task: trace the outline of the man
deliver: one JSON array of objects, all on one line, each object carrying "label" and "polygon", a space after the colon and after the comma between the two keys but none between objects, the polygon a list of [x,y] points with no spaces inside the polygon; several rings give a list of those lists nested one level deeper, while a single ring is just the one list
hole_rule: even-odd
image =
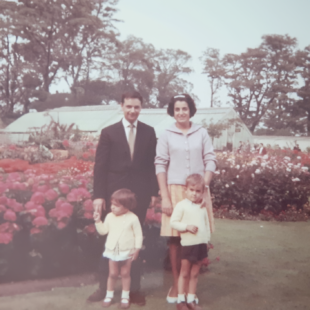
[{"label": "man", "polygon": [[[103,214],[102,219],[110,209],[110,198],[113,192],[122,188],[127,188],[136,194],[137,206],[133,211],[139,218],[142,225],[152,196],[157,196],[158,192],[158,186],[155,171],[154,161],[156,150],[156,136],[153,128],[137,120],[141,110],[143,100],[139,92],[129,92],[122,95],[121,106],[124,116],[121,121],[102,130],[96,153],[94,172],[94,185],[93,206],[96,211]],[[140,292],[140,286],[142,262],[139,258],[132,263],[131,274],[131,283],[130,302],[141,305],[145,305],[145,298]],[[99,289],[87,299],[91,302],[99,301],[105,298],[108,273],[108,259],[102,257],[100,262],[99,271]]]}]

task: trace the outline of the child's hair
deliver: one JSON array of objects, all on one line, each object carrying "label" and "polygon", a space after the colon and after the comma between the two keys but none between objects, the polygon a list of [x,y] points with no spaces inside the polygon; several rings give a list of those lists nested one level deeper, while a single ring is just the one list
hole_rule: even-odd
[{"label": "child's hair", "polygon": [[136,201],[135,194],[128,189],[123,188],[125,189],[120,189],[114,192],[111,197],[111,202],[114,201],[122,206],[127,209],[130,210],[134,209],[136,206]]},{"label": "child's hair", "polygon": [[190,186],[190,185],[194,186],[198,185],[202,185],[201,186],[204,191],[205,181],[204,183],[204,178],[199,174],[191,174],[193,175],[189,175],[186,179],[186,187]]}]

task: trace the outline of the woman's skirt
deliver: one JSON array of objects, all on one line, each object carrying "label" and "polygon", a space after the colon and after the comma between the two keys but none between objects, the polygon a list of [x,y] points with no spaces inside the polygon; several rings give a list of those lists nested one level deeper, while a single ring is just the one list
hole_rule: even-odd
[{"label": "woman's skirt", "polygon": [[[173,184],[169,185],[168,184],[168,188],[170,195],[172,206],[174,209],[176,205],[176,204],[186,198],[185,189],[187,188],[183,185]],[[170,218],[172,217],[165,215],[167,214],[162,213],[161,231],[160,234],[161,236],[172,237],[178,237],[180,236],[180,232],[172,228],[170,224]],[[214,220],[212,204],[211,197],[209,189],[208,190],[204,196],[204,198],[206,201],[206,207],[207,209],[210,226],[211,232],[213,233],[215,228],[214,227]]]}]

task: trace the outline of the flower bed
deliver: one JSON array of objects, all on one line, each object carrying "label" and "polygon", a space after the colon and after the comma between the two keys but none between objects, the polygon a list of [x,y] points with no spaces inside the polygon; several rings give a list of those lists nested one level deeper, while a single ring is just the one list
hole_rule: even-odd
[{"label": "flower bed", "polygon": [[[97,267],[97,262],[103,249],[103,240],[96,232],[92,218],[93,163],[94,153],[84,150],[79,160],[74,156],[65,160],[31,164],[27,161],[20,159],[0,159],[0,281],[61,275],[93,269]],[[218,169],[211,183],[215,216],[224,218],[259,220],[308,220],[310,213],[308,201],[310,194],[310,175],[308,171],[309,156],[291,152],[272,153],[268,156],[258,157],[251,154],[236,154],[223,152],[217,154],[218,162]],[[149,247],[148,251],[143,251],[144,258],[149,266],[157,266],[164,256],[166,248],[162,238],[158,238],[161,218],[160,199],[148,210],[144,229]],[[90,154],[82,156],[85,152]]]},{"label": "flower bed", "polygon": [[271,219],[282,220],[308,220],[309,216],[309,205],[308,199],[310,195],[310,175],[308,171],[309,156],[301,153],[300,154],[290,151],[281,151],[269,154],[262,157],[249,154],[234,154],[225,152],[217,154],[218,168],[211,184],[211,191],[214,197],[213,202],[217,217],[241,218],[250,219],[262,219],[267,220]]}]

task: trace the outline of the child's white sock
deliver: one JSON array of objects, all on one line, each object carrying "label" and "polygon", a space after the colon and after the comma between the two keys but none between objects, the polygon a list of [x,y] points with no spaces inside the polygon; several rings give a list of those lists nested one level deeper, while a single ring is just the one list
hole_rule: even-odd
[{"label": "child's white sock", "polygon": [[129,301],[129,294],[130,292],[129,291],[125,291],[123,290],[122,292],[121,299],[128,299]]},{"label": "child's white sock", "polygon": [[195,294],[188,294],[187,297],[187,303],[190,303],[195,301]]},{"label": "child's white sock", "polygon": [[114,291],[108,291],[107,289],[106,296],[105,298],[108,298],[113,299],[114,295]]},{"label": "child's white sock", "polygon": [[178,303],[185,302],[185,294],[178,294]]}]

